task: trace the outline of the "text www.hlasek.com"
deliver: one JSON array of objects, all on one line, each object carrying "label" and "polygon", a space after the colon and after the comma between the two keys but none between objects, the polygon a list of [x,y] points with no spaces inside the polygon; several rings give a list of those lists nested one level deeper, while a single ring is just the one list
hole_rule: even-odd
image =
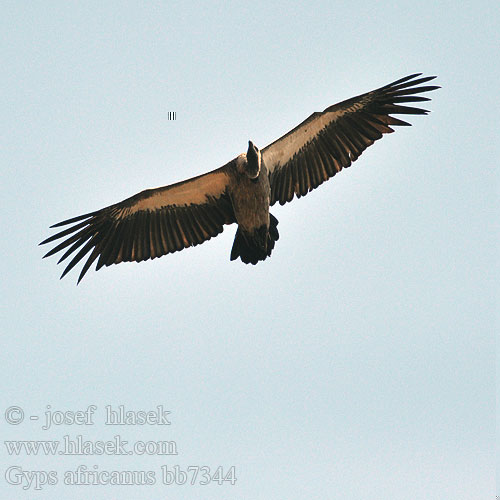
[{"label": "text www.hlasek.com", "polygon": [[45,441],[4,441],[5,446],[9,455],[83,455],[130,455],[134,454],[139,455],[178,455],[177,446],[176,441],[136,441],[129,447],[129,442],[121,439],[121,436],[116,435],[113,440],[103,441],[96,441],[84,440],[82,435],[78,435],[73,439],[68,435],[64,435],[62,441],[55,440]]}]

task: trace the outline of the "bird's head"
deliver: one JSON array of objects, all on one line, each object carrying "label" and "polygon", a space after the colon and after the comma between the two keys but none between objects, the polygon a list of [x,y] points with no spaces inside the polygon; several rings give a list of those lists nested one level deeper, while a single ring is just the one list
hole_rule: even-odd
[{"label": "bird's head", "polygon": [[257,147],[250,140],[249,142],[248,149],[246,155],[246,163],[244,167],[245,172],[247,176],[251,179],[256,179],[259,175],[261,167],[261,153]]}]

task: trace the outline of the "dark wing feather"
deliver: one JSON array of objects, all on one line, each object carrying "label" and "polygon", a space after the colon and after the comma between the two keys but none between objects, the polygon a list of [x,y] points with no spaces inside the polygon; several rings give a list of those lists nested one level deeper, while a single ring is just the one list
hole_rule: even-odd
[{"label": "dark wing feather", "polygon": [[86,257],[78,282],[80,281],[93,263],[97,260],[96,269],[125,261],[141,261],[154,258],[200,244],[222,232],[224,224],[236,222],[231,202],[227,193],[229,178],[225,166],[208,173],[176,184],[155,189],[148,189],[114,205],[55,224],[51,227],[71,226],[44,240],[41,245],[63,239],[43,257],[48,257],[65,249],[58,263],[72,256],[61,277],[65,276],[76,264]]},{"label": "dark wing feather", "polygon": [[347,100],[329,107],[322,112],[315,112],[295,128],[262,150],[262,157],[269,172],[271,188],[271,205],[279,201],[280,205],[292,200],[294,196],[303,196],[333,176],[343,168],[349,167],[361,154],[368,147],[385,134],[393,132],[392,126],[409,126],[409,123],[391,116],[391,114],[428,114],[427,110],[403,105],[400,103],[422,102],[431,99],[415,95],[434,90],[440,87],[421,85],[435,78],[434,76],[419,78],[421,74],[413,74],[378,89]]}]

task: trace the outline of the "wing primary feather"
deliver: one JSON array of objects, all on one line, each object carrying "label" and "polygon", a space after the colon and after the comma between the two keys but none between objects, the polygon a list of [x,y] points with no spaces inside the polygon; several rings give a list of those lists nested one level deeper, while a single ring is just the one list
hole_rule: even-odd
[{"label": "wing primary feather", "polygon": [[418,94],[435,90],[440,87],[434,86],[425,86],[421,87],[412,87],[403,89],[399,89],[395,91],[386,94],[388,99],[391,100],[395,97],[410,95]]},{"label": "wing primary feather", "polygon": [[404,82],[399,82],[401,83],[394,82],[394,84],[391,84],[386,86],[379,89],[377,90],[385,90],[389,89],[392,91],[412,86],[416,86],[430,81],[436,78],[436,76],[428,76],[430,77],[425,77],[419,78],[415,80]]},{"label": "wing primary feather", "polygon": [[425,109],[399,105],[385,104],[382,107],[383,110],[389,114],[402,114],[423,115],[427,115],[430,111]]},{"label": "wing primary feather", "polygon": [[92,264],[99,255],[99,250],[97,246],[96,246],[92,252],[83,266],[77,281],[77,285],[79,284]]},{"label": "wing primary feather", "polygon": [[409,123],[389,115],[372,114],[373,118],[374,117],[380,122],[384,123],[388,125],[397,126],[411,126],[411,124]]},{"label": "wing primary feather", "polygon": [[75,234],[59,243],[56,247],[53,248],[44,255],[43,258],[49,257],[60,251],[76,241],[81,238],[84,234],[89,233],[89,235],[92,231],[91,227],[85,227]]},{"label": "wing primary feather", "polygon": [[94,235],[80,250],[73,258],[68,265],[67,265],[60,278],[61,280],[87,253],[88,253],[94,245],[94,241],[93,241],[96,235]]},{"label": "wing primary feather", "polygon": [[90,221],[85,221],[78,224],[76,225],[59,232],[46,239],[40,243],[39,244],[39,245],[43,245],[65,236],[74,232],[88,225]]},{"label": "wing primary feather", "polygon": [[137,215],[133,215],[123,220],[123,223],[126,224],[126,228],[124,228],[124,240],[122,252],[122,261],[132,261],[133,240],[134,236],[134,232],[136,224]]},{"label": "wing primary feather", "polygon": [[111,249],[108,255],[105,256],[105,265],[108,266],[112,264],[120,262],[120,253],[124,246],[125,241],[124,234],[127,228],[127,224],[122,221],[121,220],[114,231],[113,230],[112,236],[108,244]]},{"label": "wing primary feather", "polygon": [[61,227],[61,226],[74,223],[75,222],[80,221],[84,219],[88,219],[90,217],[95,216],[99,214],[100,210],[96,211],[68,219],[64,221],[54,224],[49,228],[52,228]]},{"label": "wing primary feather", "polygon": [[58,264],[59,264],[63,261],[77,249],[81,246],[88,240],[93,237],[93,232],[89,227],[89,231],[79,237],[75,243],[61,256],[57,263]]},{"label": "wing primary feather", "polygon": [[426,97],[418,96],[403,96],[399,97],[393,97],[391,100],[392,103],[405,102],[421,102],[430,101],[431,99]]},{"label": "wing primary feather", "polygon": [[115,259],[110,259],[111,254],[116,251],[118,253],[121,241],[120,234],[123,229],[124,221],[115,221],[112,223],[108,223],[102,238],[96,246],[99,256],[98,262],[96,266],[96,270],[100,269],[104,264]]},{"label": "wing primary feather", "polygon": [[421,73],[416,73],[412,74],[397,80],[382,87],[380,87],[380,90],[395,86],[403,83],[413,79],[423,74]]}]

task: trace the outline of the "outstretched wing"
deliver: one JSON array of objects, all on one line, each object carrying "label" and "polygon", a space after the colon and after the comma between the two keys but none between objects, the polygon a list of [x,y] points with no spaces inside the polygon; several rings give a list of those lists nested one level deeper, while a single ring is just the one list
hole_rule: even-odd
[{"label": "outstretched wing", "polygon": [[415,95],[420,93],[435,90],[439,86],[417,86],[435,78],[435,76],[419,78],[421,73],[405,77],[378,89],[347,100],[329,107],[322,112],[315,112],[295,128],[262,150],[262,157],[269,172],[271,188],[271,205],[277,201],[281,204],[291,201],[295,195],[303,196],[337,173],[343,168],[349,167],[361,154],[365,149],[386,134],[394,131],[390,126],[405,125],[411,124],[389,115],[396,114],[428,114],[427,110],[402,105],[402,103],[427,101],[431,99]]},{"label": "outstretched wing", "polygon": [[52,255],[69,247],[62,256],[58,263],[75,253],[60,278],[65,275],[90,252],[78,279],[80,281],[94,261],[99,258],[95,269],[124,261],[141,261],[154,258],[200,244],[223,231],[223,225],[235,222],[231,201],[226,193],[229,177],[224,166],[206,174],[168,186],[143,191],[121,202],[91,213],[79,216],[56,224],[50,227],[72,226],[44,240],[41,245],[63,238],[62,242],[49,251],[44,257]]}]

